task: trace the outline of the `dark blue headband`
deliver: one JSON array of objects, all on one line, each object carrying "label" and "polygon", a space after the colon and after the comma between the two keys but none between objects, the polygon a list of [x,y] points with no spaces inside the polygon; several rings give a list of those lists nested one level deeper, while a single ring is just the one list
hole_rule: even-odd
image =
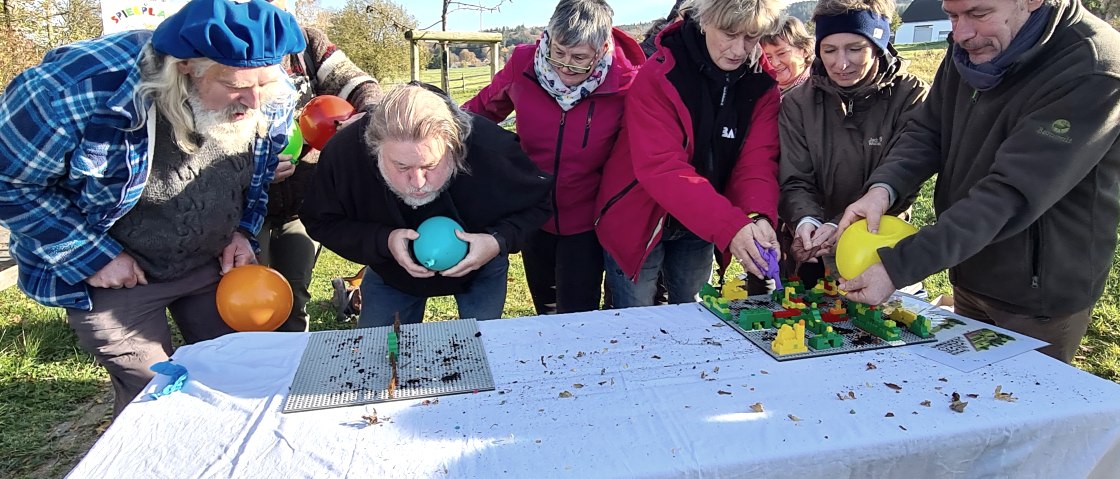
[{"label": "dark blue headband", "polygon": [[890,36],[890,23],[888,18],[868,10],[860,10],[858,11],[851,11],[838,15],[823,15],[814,17],[816,41],[815,49],[818,57],[820,56],[819,48],[821,41],[826,37],[838,33],[852,33],[864,36],[882,52],[886,51]]}]

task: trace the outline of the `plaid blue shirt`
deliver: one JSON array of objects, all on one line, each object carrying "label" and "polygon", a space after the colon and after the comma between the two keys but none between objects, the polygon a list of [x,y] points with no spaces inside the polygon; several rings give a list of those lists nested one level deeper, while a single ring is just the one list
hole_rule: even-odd
[{"label": "plaid blue shirt", "polygon": [[[136,105],[133,94],[141,79],[138,63],[143,47],[150,41],[151,31],[132,31],[75,43],[48,52],[41,64],[18,75],[0,97],[0,222],[11,231],[11,253],[19,267],[19,286],[27,295],[46,306],[92,309],[85,279],[97,272],[121,252],[123,247],[107,234],[111,226],[140,200],[150,169],[148,128],[136,125],[138,111],[147,109],[150,104]],[[270,123],[269,134],[254,141],[255,166],[239,227],[257,234],[266,214],[267,188],[278,161],[276,154],[285,146],[294,104],[293,100],[261,108]]]}]

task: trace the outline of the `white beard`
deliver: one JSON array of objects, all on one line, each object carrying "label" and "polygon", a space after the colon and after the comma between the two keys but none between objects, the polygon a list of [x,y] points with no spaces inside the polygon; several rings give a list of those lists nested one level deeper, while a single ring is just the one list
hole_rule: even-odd
[{"label": "white beard", "polygon": [[[200,100],[193,92],[188,98],[188,102],[192,109],[195,125],[195,131],[204,138],[204,144],[225,154],[242,154],[250,151],[259,131],[263,126],[265,118],[258,110],[250,109],[239,104],[232,105],[222,110],[213,110],[205,108]],[[245,112],[247,117],[237,121],[231,121],[230,118],[233,114]]]},{"label": "white beard", "polygon": [[[385,162],[378,159],[378,167],[386,185],[399,199],[407,205],[416,208],[427,204],[433,201],[448,188],[451,182],[450,177],[440,188],[435,188],[431,184],[427,184],[418,190],[412,190],[405,192],[399,191],[388,179],[390,175],[385,166]],[[415,197],[410,194],[418,192],[425,193],[423,197]]]}]

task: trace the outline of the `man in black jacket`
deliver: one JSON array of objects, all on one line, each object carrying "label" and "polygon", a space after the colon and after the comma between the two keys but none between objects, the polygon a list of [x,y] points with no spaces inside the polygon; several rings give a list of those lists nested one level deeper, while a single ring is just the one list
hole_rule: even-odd
[{"label": "man in black jacket", "polygon": [[[363,304],[358,327],[391,325],[397,312],[403,324],[421,322],[427,297],[455,295],[461,318],[492,319],[500,317],[505,303],[508,254],[517,251],[528,237],[549,217],[548,198],[552,181],[522,152],[516,136],[486,119],[459,110],[446,96],[421,85],[405,85],[386,94],[367,116],[337,133],[322,151],[318,170],[300,213],[310,235],[332,251],[352,261],[369,266],[361,285]],[[418,238],[417,225],[434,216],[454,218],[465,230],[456,235],[470,246],[467,255],[458,264],[437,273],[418,264],[410,253],[410,242]]]},{"label": "man in black jacket", "polygon": [[1073,358],[1090,321],[1093,306],[1103,292],[1115,250],[1120,209],[1120,75],[1120,33],[1090,13],[1076,0],[942,0],[942,7],[953,23],[952,43],[934,79],[929,96],[867,183],[871,186],[865,196],[848,207],[840,226],[841,230],[861,216],[868,218],[868,229],[877,230],[879,216],[899,199],[915,193],[934,173],[938,175],[934,199],[937,221],[893,247],[878,250],[882,263],[838,286],[849,292],[848,299],[875,304],[886,300],[896,286],[910,284],[948,267],[958,313],[1050,342],[1041,352],[1067,362]]}]

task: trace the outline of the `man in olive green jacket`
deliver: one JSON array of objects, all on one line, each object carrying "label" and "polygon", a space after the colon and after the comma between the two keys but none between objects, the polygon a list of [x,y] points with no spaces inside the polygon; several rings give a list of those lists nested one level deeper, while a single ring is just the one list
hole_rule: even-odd
[{"label": "man in olive green jacket", "polygon": [[847,208],[840,229],[865,216],[872,231],[877,230],[879,218],[897,198],[917,191],[925,180],[938,173],[934,202],[938,221],[889,249],[878,250],[883,262],[840,285],[853,300],[879,304],[887,299],[896,286],[910,284],[948,267],[959,313],[1042,339],[1052,344],[1040,351],[1067,362],[1071,360],[1086,330],[1094,303],[1102,293],[1116,244],[1120,205],[1120,149],[1117,145],[1120,120],[1120,34],[1073,0],[943,0],[942,5],[953,23],[952,43],[935,77],[929,98],[868,182],[869,192]]}]

